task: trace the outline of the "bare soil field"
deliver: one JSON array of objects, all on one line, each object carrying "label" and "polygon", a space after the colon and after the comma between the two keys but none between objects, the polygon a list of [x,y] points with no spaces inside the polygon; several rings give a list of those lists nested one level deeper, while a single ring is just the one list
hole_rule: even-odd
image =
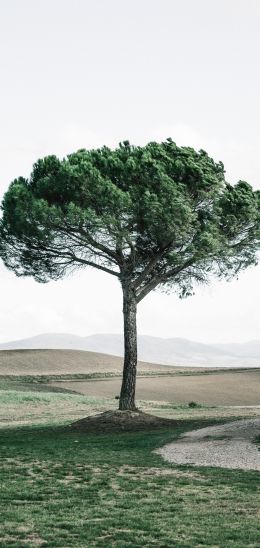
[{"label": "bare soil field", "polygon": [[[188,403],[192,401],[202,404],[213,405],[236,406],[253,406],[260,405],[260,368],[259,371],[253,370],[246,370],[239,372],[222,371],[217,373],[194,375],[180,375],[173,376],[138,378],[137,383],[137,400],[149,400],[173,402],[179,404]],[[58,383],[53,383],[53,386],[66,388],[88,396],[112,398],[116,397],[120,393],[121,379],[114,379],[64,382]]]}]

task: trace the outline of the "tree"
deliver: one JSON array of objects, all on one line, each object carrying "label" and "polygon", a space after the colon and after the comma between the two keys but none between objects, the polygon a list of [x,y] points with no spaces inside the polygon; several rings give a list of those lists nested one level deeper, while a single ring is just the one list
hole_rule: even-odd
[{"label": "tree", "polygon": [[13,181],[3,199],[2,209],[0,254],[6,266],[20,276],[33,276],[38,282],[46,282],[51,279],[57,280],[73,269],[90,266],[117,277],[121,284],[123,293],[124,334],[125,352],[122,385],[118,409],[135,409],[135,396],[137,353],[136,320],[137,304],[154,288],[177,291],[180,297],[191,295],[196,283],[207,283],[212,275],[229,279],[248,266],[256,263],[260,232],[260,191],[253,191],[248,182],[240,181],[233,187],[225,181],[223,164],[214,162],[203,149],[198,152],[188,147],[178,147],[170,138],[161,143],[152,142],[143,147],[131,146],[127,140],[114,150],[104,147],[97,150],[79,150],[61,161],[55,156],[49,156],[36,162],[29,180],[21,177]]}]

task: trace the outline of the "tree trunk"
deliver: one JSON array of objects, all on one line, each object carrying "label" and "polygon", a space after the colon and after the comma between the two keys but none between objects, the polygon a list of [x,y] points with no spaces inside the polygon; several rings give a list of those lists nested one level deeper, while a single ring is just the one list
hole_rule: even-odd
[{"label": "tree trunk", "polygon": [[137,307],[135,294],[129,286],[123,286],[123,304],[124,326],[124,361],[123,376],[120,396],[119,405],[119,410],[136,410],[135,401],[136,376],[137,360],[137,338],[136,317]]}]

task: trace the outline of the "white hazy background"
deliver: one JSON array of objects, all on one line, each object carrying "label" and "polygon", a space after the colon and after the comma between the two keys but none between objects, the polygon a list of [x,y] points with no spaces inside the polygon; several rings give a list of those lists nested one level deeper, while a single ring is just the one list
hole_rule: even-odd
[{"label": "white hazy background", "polygon": [[[0,97],[0,191],[2,196],[13,178],[20,175],[29,176],[32,164],[39,158],[51,153],[61,157],[80,148],[94,148],[105,144],[114,148],[123,139],[140,146],[151,140],[164,140],[170,136],[180,145],[204,148],[216,159],[224,162],[227,180],[232,183],[242,178],[260,189],[259,133],[260,119],[260,78],[259,74],[260,28],[260,0],[146,0],[21,0],[0,0]],[[94,333],[114,333],[122,331],[121,292],[118,282],[110,276],[88,269],[63,280],[42,285],[32,279],[18,278],[0,264],[0,342],[31,336],[43,332],[67,332],[83,335]],[[215,282],[209,287],[199,288],[195,296],[181,302],[175,295],[152,293],[139,305],[138,324],[140,333],[165,337],[184,337],[203,342],[240,342],[260,337],[260,295],[259,282],[260,266],[248,270],[232,283]]]}]

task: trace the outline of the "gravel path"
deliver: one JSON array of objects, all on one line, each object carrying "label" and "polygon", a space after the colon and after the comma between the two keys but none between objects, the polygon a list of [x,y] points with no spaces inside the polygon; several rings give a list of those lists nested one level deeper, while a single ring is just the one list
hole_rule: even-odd
[{"label": "gravel path", "polygon": [[195,430],[182,435],[177,441],[166,445],[154,452],[161,455],[166,460],[178,464],[192,464],[202,466],[213,466],[234,469],[243,469],[260,470],[260,452],[257,445],[253,441],[256,437],[260,435],[260,418],[253,418],[244,420],[234,421],[222,425]]}]

